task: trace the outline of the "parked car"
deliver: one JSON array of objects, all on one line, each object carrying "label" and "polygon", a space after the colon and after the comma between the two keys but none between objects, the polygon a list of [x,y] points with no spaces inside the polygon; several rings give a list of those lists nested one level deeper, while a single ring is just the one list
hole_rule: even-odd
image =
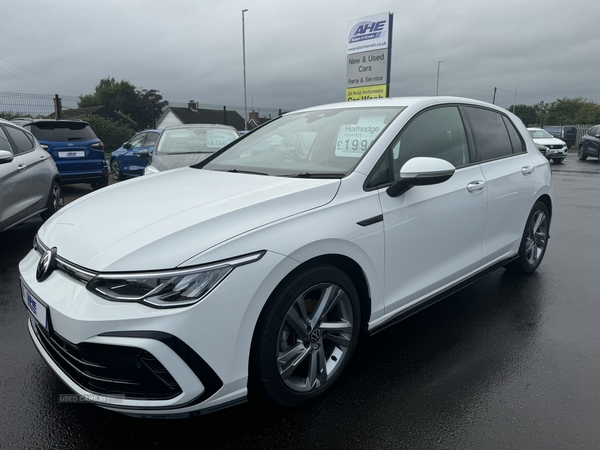
[{"label": "parked car", "polygon": [[578,149],[578,158],[581,160],[586,160],[589,156],[593,157],[597,157],[600,162],[600,124],[592,127],[581,137]]},{"label": "parked car", "polygon": [[54,162],[33,135],[22,128],[6,120],[0,119],[0,233],[39,214],[43,219],[47,219],[55,212],[63,206],[62,184],[58,171]]},{"label": "parked car", "polygon": [[151,158],[154,148],[162,130],[145,130],[134,135],[130,140],[126,142],[118,149],[112,152],[110,157],[109,164],[111,174],[113,178],[118,181],[128,177],[136,177],[144,174],[144,170],[148,163],[148,158],[143,158],[138,156],[139,151],[144,150],[148,153],[148,157]]},{"label": "parked car", "polygon": [[63,184],[89,183],[94,190],[108,185],[108,168],[104,153],[104,144],[96,135],[87,122],[75,120],[27,119],[14,119],[13,121],[29,131],[36,137],[46,151],[52,155],[60,174]]},{"label": "parked car", "polygon": [[151,156],[147,151],[139,151],[138,156],[149,159],[150,163],[144,170],[144,174],[151,174],[171,169],[193,165],[205,159],[216,151],[240,137],[237,130],[230,126],[214,124],[191,124],[189,125],[175,125],[166,127],[157,142],[155,150]]},{"label": "parked car", "polygon": [[[538,268],[546,252],[553,208],[551,170],[518,118],[504,109],[480,101],[451,97],[381,99],[320,106],[285,114],[208,157],[198,164],[115,185],[68,205],[42,226],[34,240],[34,248],[19,264],[23,298],[30,311],[29,332],[43,359],[73,391],[111,410],[144,417],[190,416],[244,402],[249,391],[288,407],[313,402],[333,385],[347,367],[361,334],[371,335],[438,301],[497,267],[530,274]],[[310,135],[312,144],[307,154],[290,145],[255,154],[273,136]],[[165,129],[158,143],[171,136]]]},{"label": "parked car", "polygon": [[575,127],[563,126],[544,126],[543,129],[549,132],[552,136],[565,142],[568,148],[575,146],[577,137],[577,130]]},{"label": "parked car", "polygon": [[565,142],[553,137],[552,135],[545,130],[540,128],[527,128],[528,131],[534,142],[540,146],[546,147],[547,149],[544,154],[548,160],[551,160],[556,163],[562,163],[568,154],[568,148]]}]

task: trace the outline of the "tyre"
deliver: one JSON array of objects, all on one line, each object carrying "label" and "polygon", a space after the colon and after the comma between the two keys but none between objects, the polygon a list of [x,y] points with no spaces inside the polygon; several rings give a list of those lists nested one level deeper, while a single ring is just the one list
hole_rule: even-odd
[{"label": "tyre", "polygon": [[40,214],[41,218],[45,221],[53,215],[53,214],[64,206],[64,201],[62,189],[61,185],[57,181],[53,181],[50,191],[49,197],[47,203],[47,209]]},{"label": "tyre", "polygon": [[110,163],[110,171],[112,176],[115,181],[119,181],[123,179],[123,175],[119,164],[117,160],[113,159]]},{"label": "tyre", "polygon": [[315,400],[328,390],[345,369],[356,347],[360,325],[360,307],[356,288],[345,273],[333,266],[320,264],[304,268],[281,283],[268,300],[259,318],[255,331],[251,348],[249,385],[251,393],[256,392],[276,404],[291,407],[302,406]]},{"label": "tyre", "polygon": [[97,180],[90,183],[93,190],[97,190],[101,188],[106,187],[108,184],[108,177],[104,177],[101,179]]},{"label": "tyre", "polygon": [[552,162],[560,164],[561,163],[564,161],[564,158],[557,158],[552,160],[554,161]]},{"label": "tyre", "polygon": [[578,151],[578,159],[584,161],[587,159],[587,155],[584,154],[584,151],[583,146],[580,145]]},{"label": "tyre", "polygon": [[532,209],[527,220],[519,249],[518,258],[510,263],[505,267],[509,270],[524,273],[531,273],[535,271],[540,264],[545,254],[547,246],[549,234],[550,218],[546,205],[541,202],[537,202]]}]

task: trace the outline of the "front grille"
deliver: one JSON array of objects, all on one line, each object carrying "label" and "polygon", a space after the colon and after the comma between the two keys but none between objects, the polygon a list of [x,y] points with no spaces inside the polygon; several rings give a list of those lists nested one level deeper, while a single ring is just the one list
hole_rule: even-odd
[{"label": "front grille", "polygon": [[52,359],[69,377],[73,381],[88,392],[104,395],[124,396],[125,399],[146,400],[164,400],[174,398],[182,392],[181,388],[164,366],[150,353],[145,350],[133,347],[89,343],[73,344],[56,333],[50,335],[31,317],[32,327],[38,340]]},{"label": "front grille", "polygon": [[546,146],[551,149],[562,149],[563,147],[563,145],[561,144],[554,144]]}]

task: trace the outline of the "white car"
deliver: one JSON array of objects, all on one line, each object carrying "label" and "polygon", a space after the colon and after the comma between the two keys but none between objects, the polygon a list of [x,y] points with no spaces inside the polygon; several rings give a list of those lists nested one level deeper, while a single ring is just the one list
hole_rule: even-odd
[{"label": "white car", "polygon": [[562,163],[567,156],[568,152],[568,148],[565,142],[552,136],[552,135],[545,130],[540,128],[526,128],[534,142],[540,146],[546,147],[545,154],[546,158],[556,163]]},{"label": "white car", "polygon": [[[519,119],[505,110],[484,102],[452,97],[382,99],[322,106],[289,113],[272,121],[198,164],[120,183],[88,195],[60,210],[38,231],[33,248],[20,264],[23,300],[31,312],[28,329],[42,358],[74,392],[116,412],[147,417],[182,417],[211,411],[244,401],[250,389],[281,405],[298,406],[315,400],[334,383],[347,366],[361,334],[371,335],[456,291],[496,267],[531,273],[538,267],[546,251],[552,211],[552,187],[549,163],[539,152]],[[311,142],[309,150],[293,146],[299,141]]]}]

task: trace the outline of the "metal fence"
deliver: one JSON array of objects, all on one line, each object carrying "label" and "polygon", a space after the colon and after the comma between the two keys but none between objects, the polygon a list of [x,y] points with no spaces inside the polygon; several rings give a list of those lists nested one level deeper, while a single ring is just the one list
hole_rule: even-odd
[{"label": "metal fence", "polygon": [[[56,96],[47,94],[14,93],[12,92],[0,92],[0,113],[8,113],[13,115],[22,116],[43,117],[55,113],[55,108],[54,103]],[[79,96],[68,96],[62,95],[58,97],[61,99],[63,109],[73,109],[77,108]]]},{"label": "metal fence", "polygon": [[[56,95],[3,92],[0,91],[0,113],[7,113],[13,116],[21,116],[44,117],[55,113],[55,109],[54,103]],[[247,107],[235,105],[222,105],[202,103],[198,103],[198,108],[220,110],[224,109],[237,111],[243,118],[246,109],[249,117],[251,111],[256,111],[261,118],[267,118],[276,117],[282,113],[292,110],[292,108],[270,108],[254,107],[252,104]],[[78,108],[79,97],[75,96],[57,95],[61,100],[62,110],[74,109]],[[189,102],[169,102],[169,106],[187,107]]]}]

